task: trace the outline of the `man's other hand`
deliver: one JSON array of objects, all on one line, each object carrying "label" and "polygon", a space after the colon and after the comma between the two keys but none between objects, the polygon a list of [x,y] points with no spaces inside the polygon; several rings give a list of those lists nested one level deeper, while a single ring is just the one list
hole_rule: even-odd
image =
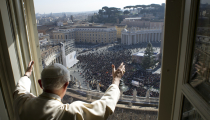
[{"label": "man's other hand", "polygon": [[119,66],[117,70],[116,70],[114,65],[112,63],[112,73],[113,79],[112,84],[117,84],[115,85],[119,86],[120,80],[124,74],[125,72],[125,64],[124,66],[123,61],[120,66]]},{"label": "man's other hand", "polygon": [[30,61],[26,70],[25,75],[27,75],[29,78],[30,76],[31,75],[34,63],[34,61]]}]

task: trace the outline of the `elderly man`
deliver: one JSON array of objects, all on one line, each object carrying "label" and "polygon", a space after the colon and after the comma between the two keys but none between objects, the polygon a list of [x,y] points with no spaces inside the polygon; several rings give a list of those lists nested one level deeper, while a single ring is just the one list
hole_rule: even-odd
[{"label": "elderly man", "polygon": [[112,65],[112,71],[113,79],[112,83],[107,90],[102,98],[91,103],[88,103],[80,101],[73,102],[72,104],[63,104],[61,101],[65,94],[70,80],[70,74],[67,68],[60,64],[56,63],[45,68],[43,70],[41,74],[41,80],[38,81],[40,86],[43,90],[43,93],[37,97],[31,93],[30,94],[31,81],[29,78],[31,74],[34,62],[32,60],[28,66],[27,70],[23,77],[18,81],[13,97],[14,97],[14,103],[15,115],[17,120],[102,120],[107,119],[109,115],[113,113],[116,105],[118,101],[120,95],[119,86],[119,82],[123,75],[125,71],[125,65],[121,64],[117,70],[116,70],[114,65]]}]

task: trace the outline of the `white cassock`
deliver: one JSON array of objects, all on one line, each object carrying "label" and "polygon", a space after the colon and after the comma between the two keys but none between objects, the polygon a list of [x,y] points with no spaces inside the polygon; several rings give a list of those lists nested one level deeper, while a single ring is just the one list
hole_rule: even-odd
[{"label": "white cassock", "polygon": [[120,96],[120,92],[118,86],[114,84],[110,85],[106,92],[105,93],[100,100],[97,100],[91,103],[88,103],[80,101],[76,101],[71,104],[64,104],[61,102],[61,98],[57,95],[44,92],[40,95],[37,97],[31,93],[30,94],[31,80],[27,77],[25,76],[20,79],[17,84],[16,89],[14,93],[14,99],[15,119],[18,120],[103,120],[108,118],[108,116],[114,112],[115,108]]}]

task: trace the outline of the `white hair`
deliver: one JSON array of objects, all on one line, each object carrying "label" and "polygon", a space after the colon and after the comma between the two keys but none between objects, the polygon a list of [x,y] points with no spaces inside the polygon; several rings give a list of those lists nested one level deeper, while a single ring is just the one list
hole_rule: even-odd
[{"label": "white hair", "polygon": [[61,88],[65,83],[70,81],[70,73],[68,69],[62,65],[57,63],[54,64],[49,66],[48,66],[44,68],[41,74],[41,80],[43,89],[50,90],[57,90]]}]

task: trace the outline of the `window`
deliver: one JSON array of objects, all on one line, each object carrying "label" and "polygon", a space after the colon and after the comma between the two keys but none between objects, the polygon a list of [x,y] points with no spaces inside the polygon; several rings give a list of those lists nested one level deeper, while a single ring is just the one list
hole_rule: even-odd
[{"label": "window", "polygon": [[[129,112],[132,111],[132,117],[136,115],[134,115],[135,114],[135,111],[133,111],[131,110],[129,111],[129,110],[121,109],[119,107],[116,108],[116,113],[113,114],[116,115],[120,117],[126,114],[126,113],[129,113]],[[202,114],[200,114],[201,112],[200,112],[200,109],[197,110],[197,107],[196,108],[194,102],[192,102],[192,100],[189,100],[189,97],[186,97],[190,104],[193,106],[193,108],[195,108],[199,114],[201,115],[201,117],[206,116]],[[139,47],[138,45],[139,48],[141,48],[141,47],[144,48],[143,44],[145,44],[148,43],[149,40],[152,40],[152,38],[149,38],[149,36],[146,35],[144,36],[145,38],[144,38],[145,41],[144,41],[144,43],[142,43],[142,46]],[[125,44],[130,44],[130,43],[128,43],[128,41],[126,41],[127,38],[125,36],[123,38],[124,41],[123,42],[125,42]],[[133,36],[131,40],[133,45],[133,41],[138,40],[139,38],[136,38]],[[178,3],[176,1],[174,1],[174,5],[176,5],[176,7],[178,7],[179,8],[181,5],[177,5]],[[155,91],[151,91],[150,94],[155,96],[156,95]],[[176,11],[177,8],[172,10],[169,9],[170,7],[167,7],[169,9],[169,11]],[[133,69],[131,70],[132,72],[136,72],[137,71],[137,69]],[[132,53],[133,51],[137,51],[138,52],[139,49],[132,49]],[[120,114],[118,113],[120,110],[121,112],[124,111],[124,114]],[[170,46],[171,48],[176,48],[174,47],[175,45],[172,45]],[[97,89],[97,87],[96,86],[93,86],[93,89]],[[132,94],[132,91],[129,91],[130,93],[125,93],[125,94],[130,94],[130,93]],[[167,61],[167,62],[171,62],[174,63],[173,60],[170,61]],[[171,72],[171,69],[169,69],[169,71],[168,71],[169,74]],[[173,53],[173,50],[169,52],[171,52],[171,55]],[[153,45],[155,42],[150,41],[152,42]],[[164,43],[164,46],[167,45],[167,43],[166,44]],[[128,84],[126,83],[127,81],[125,80],[125,84]],[[150,81],[147,81],[147,83],[150,83]],[[137,92],[137,96],[139,96],[138,92]],[[158,86],[156,83],[153,87],[157,85]],[[2,47],[0,47],[1,49],[4,49]],[[125,64],[130,64],[129,62]],[[103,91],[102,89],[104,88],[101,88],[101,91]],[[115,119],[115,117],[113,116],[113,119]],[[205,14],[205,12],[202,13],[202,14]],[[135,7],[133,11],[135,11]],[[58,39],[59,39],[59,35],[58,35]],[[174,38],[170,38],[174,40]],[[97,43],[97,39],[95,43]],[[156,49],[155,45],[154,46],[155,48],[154,49]],[[177,15],[179,12],[177,12]],[[168,33],[168,31],[165,32]],[[168,49],[165,47],[165,49]],[[164,83],[167,83],[167,82],[164,82]],[[144,119],[143,116],[142,119]],[[83,47],[86,46],[84,45]],[[189,4],[190,6],[191,4]],[[170,34],[172,34],[172,32]],[[142,38],[142,40],[144,39]],[[141,43],[141,41],[139,43]],[[135,46],[135,44],[133,46]],[[131,47],[132,45],[130,45]],[[171,57],[173,57],[172,55]],[[165,70],[166,72],[167,70]],[[94,87],[96,87],[96,88],[94,88]],[[168,89],[170,89],[170,87]],[[179,106],[181,105],[179,104]],[[136,113],[138,113],[137,111]],[[182,113],[181,111],[180,113]],[[133,118],[134,120],[135,118]],[[177,1],[180,2],[180,1]],[[79,39],[76,39],[79,40]],[[33,45],[33,44],[30,44]],[[111,49],[108,49],[111,50]],[[169,17],[167,16],[169,18]],[[114,36],[116,36],[114,35]],[[141,38],[140,39],[141,40]],[[146,40],[148,40],[146,41]],[[24,59],[24,60],[26,60]],[[128,72],[126,71],[126,72]],[[37,74],[39,74],[37,73]],[[97,76],[97,77],[99,77]],[[39,78],[37,77],[37,78]],[[1,80],[3,80],[1,79]],[[173,93],[172,94],[173,95]],[[171,104],[173,104],[171,103]],[[162,111],[160,110],[160,111]],[[145,114],[143,113],[143,114]],[[146,113],[146,114],[148,114]],[[156,116],[158,116],[156,115]],[[178,116],[180,116],[178,115]],[[180,118],[182,118],[180,117]],[[187,4],[186,4],[187,5]],[[20,7],[21,8],[21,7]],[[9,9],[9,8],[8,8]],[[1,9],[2,10],[2,9]],[[175,18],[176,19],[176,18]],[[181,20],[181,19],[180,19]],[[166,20],[167,21],[167,20]],[[170,22],[169,22],[170,23]],[[173,22],[172,22],[173,23]],[[175,22],[174,22],[175,23]],[[114,34],[115,34],[115,33]],[[180,37],[180,36],[179,36]],[[62,38],[62,37],[61,37]],[[38,40],[38,39],[37,40]],[[178,40],[178,39],[177,40]],[[115,41],[114,41],[115,42]],[[174,41],[173,41],[174,42]],[[117,43],[116,43],[117,44]],[[169,43],[168,43],[169,44]],[[82,45],[82,44],[81,44]],[[182,44],[183,45],[183,44]],[[136,45],[137,46],[137,45]],[[116,47],[117,47],[117,46]],[[129,46],[128,46],[129,47]],[[186,47],[186,46],[185,46]],[[123,48],[122,48],[123,49]],[[169,49],[170,50],[170,49]],[[178,50],[177,50],[178,51]],[[38,53],[38,52],[37,52]],[[166,53],[167,53],[167,52]],[[165,54],[165,53],[164,53]],[[166,54],[167,55],[167,54]],[[2,58],[2,57],[1,57]],[[29,57],[30,58],[30,57]],[[177,57],[178,58],[178,57]],[[164,64],[164,63],[163,63]],[[117,65],[116,65],[117,66]],[[170,65],[169,65],[170,66]],[[164,70],[163,71],[164,71]],[[163,75],[164,76],[164,75]],[[131,79],[132,80],[132,79]],[[145,81],[146,82],[146,81]],[[109,84],[109,83],[108,83]],[[169,83],[170,84],[170,83]],[[92,87],[92,86],[91,86]],[[153,89],[154,90],[154,89]],[[5,92],[5,91],[4,91]],[[145,91],[144,91],[145,92]],[[164,93],[164,92],[163,92]],[[145,94],[145,93],[144,93]],[[197,93],[196,93],[197,94]],[[130,104],[130,103],[129,103]],[[141,114],[141,113],[140,113]],[[120,116],[121,115],[121,116]],[[151,115],[152,116],[152,115]],[[139,118],[139,117],[138,117]],[[208,118],[208,117],[207,117]]]},{"label": "window", "polygon": [[[182,89],[181,91],[177,90],[176,97],[180,99],[176,101],[176,105],[175,110],[179,111],[179,109],[182,109],[181,114],[183,120],[190,119],[201,119],[201,120],[210,118],[208,109],[210,105],[209,101],[210,101],[209,93],[210,95],[209,84],[209,49],[207,41],[209,41],[209,35],[207,31],[209,19],[205,22],[203,22],[202,18],[208,17],[208,13],[205,11],[209,11],[210,7],[209,5],[210,3],[203,0],[199,0],[201,1],[189,3],[189,1],[186,1],[185,17],[184,20],[189,22],[185,22],[183,26],[189,24],[187,28],[182,31],[187,35],[183,35],[181,43],[183,46],[183,44],[186,46],[181,47],[181,52],[182,54],[180,58],[179,71],[180,71],[178,76],[179,78],[177,87]],[[188,13],[187,11],[192,11],[192,13]],[[199,29],[206,29],[202,31]],[[188,34],[192,32],[195,34]],[[189,18],[192,20],[194,21],[190,21]],[[187,36],[189,39],[186,39]],[[197,5],[195,6],[191,4]]]}]

